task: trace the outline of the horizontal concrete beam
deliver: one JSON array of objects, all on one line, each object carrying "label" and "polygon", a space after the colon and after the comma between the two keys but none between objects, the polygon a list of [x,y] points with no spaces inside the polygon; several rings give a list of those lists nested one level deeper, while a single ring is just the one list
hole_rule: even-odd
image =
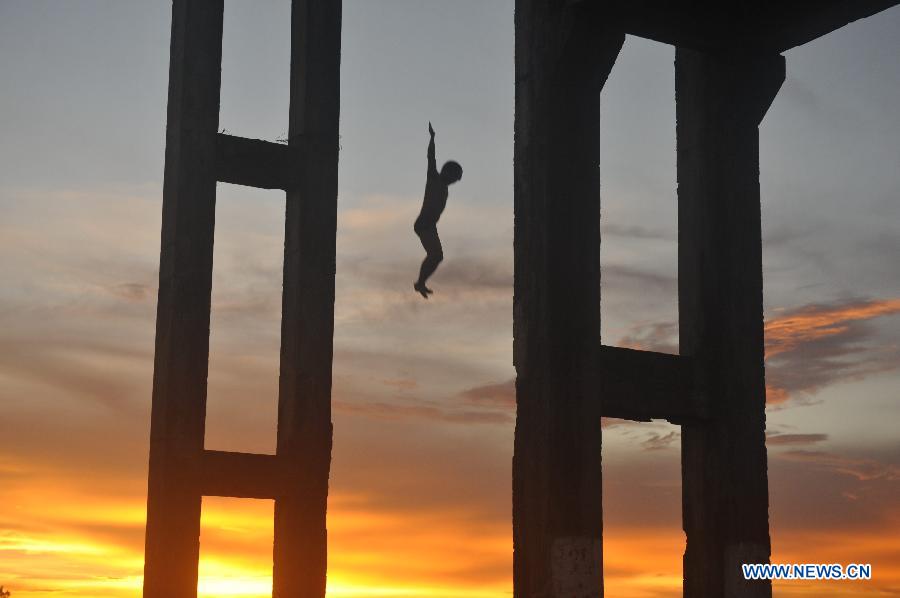
[{"label": "horizontal concrete beam", "polygon": [[600,400],[601,416],[638,421],[649,421],[653,419],[664,419],[674,423],[704,419],[706,414],[693,390],[693,366],[691,358],[674,355],[615,347],[603,346],[601,350],[600,379],[601,391]]},{"label": "horizontal concrete beam", "polygon": [[299,182],[299,170],[300,158],[299,151],[296,147],[283,144],[239,137],[218,133],[216,139],[215,153],[217,181],[266,189],[279,189],[288,190],[296,188]]},{"label": "horizontal concrete beam", "polygon": [[841,28],[854,21],[871,16],[899,4],[900,0],[820,0],[813,2],[806,0],[758,0],[752,3],[727,3],[709,0],[567,0],[567,4],[575,9],[592,5],[603,7],[592,13],[600,28],[620,30],[625,33],[673,45],[704,51],[749,49],[777,54],[806,43]]},{"label": "horizontal concrete beam", "polygon": [[279,496],[283,478],[279,461],[276,455],[257,454],[204,450],[201,471],[201,493],[205,496],[216,496],[242,498],[273,499]]}]

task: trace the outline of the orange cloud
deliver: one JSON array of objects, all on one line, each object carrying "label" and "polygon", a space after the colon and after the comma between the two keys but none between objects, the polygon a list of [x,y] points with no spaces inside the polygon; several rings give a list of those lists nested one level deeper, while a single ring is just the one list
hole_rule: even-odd
[{"label": "orange cloud", "polygon": [[768,321],[765,326],[766,357],[770,358],[782,353],[796,349],[801,343],[807,343],[847,332],[850,322],[866,320],[886,315],[900,313],[900,298],[876,301],[864,301],[834,306],[808,305]]},{"label": "orange cloud", "polygon": [[900,358],[895,347],[879,345],[872,342],[875,333],[864,325],[871,319],[900,313],[900,298],[881,300],[857,300],[827,305],[812,304],[784,312],[765,323],[767,379],[767,404],[772,405],[782,404],[792,398],[811,394],[828,385],[848,380],[859,379],[871,374],[893,370],[900,366]]}]

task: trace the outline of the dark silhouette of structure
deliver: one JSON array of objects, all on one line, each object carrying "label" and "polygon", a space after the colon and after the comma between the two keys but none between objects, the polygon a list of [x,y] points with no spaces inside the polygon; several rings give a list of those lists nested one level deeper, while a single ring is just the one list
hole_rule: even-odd
[{"label": "dark silhouette of structure", "polygon": [[[292,0],[289,137],[287,145],[218,134],[223,13],[223,0],[174,0],[173,5],[159,290],[154,371],[144,582],[145,598],[195,598],[197,590],[201,496],[221,496],[275,499],[273,596],[311,598],[324,596],[326,563],[326,509],[332,437],[331,388],[340,81],[341,2],[330,0]],[[277,441],[276,455],[249,454],[204,450],[204,439],[216,181],[286,191],[286,211]]]},{"label": "dark silhouette of structure", "polygon": [[[684,558],[684,595],[693,598],[769,598],[771,584],[741,579],[740,563],[769,560],[758,143],[758,127],[785,76],[783,51],[894,5],[900,0],[762,0],[726,3],[712,1],[516,0],[515,233],[514,361],[517,372],[517,416],[513,473],[514,590],[516,598],[599,598],[602,594],[601,416],[638,420],[664,419],[682,426],[683,512],[687,546]],[[202,495],[275,499],[274,597],[323,598],[326,572],[326,506],[332,434],[330,403],[335,260],[341,0],[292,0],[291,90],[289,140],[285,145],[218,134],[223,0],[174,0],[150,457],[144,597],[195,598]],[[602,346],[600,336],[599,95],[627,33],[676,45],[680,356]],[[204,450],[204,435],[216,181],[287,191],[277,454],[259,455]]]},{"label": "dark silhouette of structure", "polygon": [[[766,445],[758,127],[785,78],[783,51],[893,5],[898,1],[786,0],[713,1],[516,0],[515,227],[514,361],[517,373],[517,415],[513,472],[514,593],[517,598],[602,597],[601,415],[641,421],[658,418],[682,425],[683,525],[687,542],[684,558],[684,596],[692,598],[760,598],[772,596],[769,581],[744,582],[739,564],[770,560]],[[600,335],[600,93],[627,33],[675,45],[680,356],[602,346]]]},{"label": "dark silhouette of structure", "polygon": [[426,286],[427,280],[435,271],[443,259],[443,252],[437,229],[437,223],[445,208],[448,196],[448,187],[461,179],[463,170],[460,164],[452,160],[445,163],[439,173],[437,169],[435,153],[435,132],[430,122],[428,128],[430,139],[427,151],[427,178],[422,208],[414,224],[414,231],[418,236],[426,252],[426,257],[421,264],[419,276],[413,287],[426,299],[434,292]]}]

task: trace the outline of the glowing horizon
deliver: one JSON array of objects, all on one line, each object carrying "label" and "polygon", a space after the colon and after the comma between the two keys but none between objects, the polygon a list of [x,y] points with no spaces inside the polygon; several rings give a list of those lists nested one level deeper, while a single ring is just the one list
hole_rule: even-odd
[{"label": "glowing horizon", "polygon": [[[512,593],[511,464],[515,410],[512,358],[513,136],[513,0],[434,2],[344,0],[340,176],[333,396],[334,445],[329,498],[329,595],[342,598],[496,598]],[[0,1],[0,114],[4,115],[0,154],[0,583],[16,598],[135,598],[141,595],[168,74],[170,2]],[[776,582],[775,596],[884,596],[900,589],[900,454],[895,423],[900,419],[900,208],[896,158],[900,153],[900,7],[786,53],[788,77],[760,128],[770,522],[773,562],[872,562],[872,582]],[[673,47],[629,37],[601,94],[602,334],[604,344],[678,353],[677,224]],[[217,193],[206,448],[273,453],[275,442],[285,194],[220,184]],[[603,429],[604,565],[606,594],[618,598],[681,597],[680,429],[665,422],[632,423],[608,420]],[[221,125],[237,135],[274,140],[286,131],[289,1],[226,2]],[[269,597],[272,571],[272,502],[204,498],[198,596]],[[435,295],[426,303],[410,288],[422,254],[411,227],[422,198],[428,121],[436,127],[438,160],[458,159],[466,170],[439,225],[446,258],[433,280]]]}]

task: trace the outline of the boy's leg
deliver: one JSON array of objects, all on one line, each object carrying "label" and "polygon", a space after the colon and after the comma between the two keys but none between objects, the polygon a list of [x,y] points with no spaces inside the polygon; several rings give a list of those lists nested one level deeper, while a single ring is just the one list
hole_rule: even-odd
[{"label": "boy's leg", "polygon": [[432,291],[425,286],[425,282],[434,272],[443,259],[443,253],[441,244],[436,227],[432,227],[425,229],[420,229],[417,233],[427,254],[421,265],[420,270],[419,278],[415,286],[416,290],[425,296]]}]

